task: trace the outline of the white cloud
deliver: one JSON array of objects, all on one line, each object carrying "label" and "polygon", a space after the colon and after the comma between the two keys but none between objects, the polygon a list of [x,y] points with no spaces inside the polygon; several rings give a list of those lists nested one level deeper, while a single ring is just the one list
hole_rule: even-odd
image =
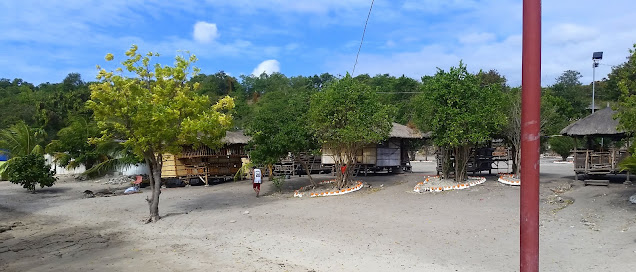
[{"label": "white cloud", "polygon": [[193,37],[195,41],[202,43],[208,43],[214,40],[218,37],[218,30],[216,25],[217,24],[200,21],[194,25]]},{"label": "white cloud", "polygon": [[493,41],[496,37],[495,34],[482,32],[483,33],[473,33],[465,35],[459,37],[459,41],[464,44],[484,43]]},{"label": "white cloud", "polygon": [[271,59],[273,60],[266,60],[262,62],[253,70],[252,75],[257,76],[261,75],[263,73],[270,74],[280,72],[280,64],[277,60]]},{"label": "white cloud", "polygon": [[550,42],[559,44],[566,43],[578,43],[587,41],[595,39],[599,33],[596,29],[589,27],[584,26],[571,23],[562,23],[549,28],[546,37]]}]

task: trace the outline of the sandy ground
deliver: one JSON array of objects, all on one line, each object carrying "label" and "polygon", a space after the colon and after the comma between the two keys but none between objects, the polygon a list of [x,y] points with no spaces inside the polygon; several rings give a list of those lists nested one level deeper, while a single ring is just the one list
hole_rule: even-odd
[{"label": "sandy ground", "polygon": [[[255,198],[249,181],[229,182],[203,187],[164,189],[161,198],[160,210],[163,218],[156,224],[142,224],[148,212],[145,198],[151,194],[147,188],[140,194],[112,197],[84,198],[82,191],[103,189],[109,186],[89,181],[61,181],[52,188],[38,189],[36,194],[30,194],[20,187],[6,182],[0,182],[0,271],[213,271],[518,271],[519,255],[519,188],[497,183],[495,175],[489,175],[487,183],[464,190],[436,193],[413,193],[413,187],[427,175],[434,175],[434,163],[414,163],[414,173],[360,177],[370,188],[342,196],[318,198],[292,198],[293,190],[308,184],[306,177],[288,179],[283,194],[275,193],[273,185],[265,181],[261,198]],[[573,180],[572,164],[555,164],[548,160],[541,160],[541,242],[540,265],[542,271],[636,271],[636,205],[628,203],[629,196],[636,193],[636,186],[624,186],[620,175],[608,186],[586,186]],[[317,179],[324,180],[332,177],[323,175]]]}]

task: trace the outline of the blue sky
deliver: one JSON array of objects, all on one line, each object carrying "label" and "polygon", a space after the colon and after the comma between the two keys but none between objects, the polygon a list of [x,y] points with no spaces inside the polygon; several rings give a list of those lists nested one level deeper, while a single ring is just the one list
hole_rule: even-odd
[{"label": "blue sky", "polygon": [[[55,1],[7,0],[0,3],[3,14],[0,18],[0,78],[21,78],[32,83],[59,82],[70,72],[80,72],[85,80],[93,80],[96,73],[95,66],[105,64],[104,55],[112,52],[119,61],[130,44],[138,44],[141,52],[151,51],[163,54],[159,62],[170,63],[178,50],[188,50],[199,58],[197,65],[203,73],[210,74],[222,70],[234,76],[262,71],[283,73],[289,76],[324,73],[343,74],[352,69],[371,0],[240,0],[162,1],[120,0],[100,1],[78,0]],[[369,22],[356,73],[404,75],[418,79],[435,73],[437,67],[444,69],[464,61],[472,71],[495,69],[507,77],[511,85],[519,85],[521,80],[522,0],[376,0]],[[563,70],[572,69],[583,73],[582,82],[587,83],[592,81],[591,56],[594,51],[605,51],[603,62],[597,70],[597,79],[608,74],[612,65],[623,63],[636,37],[636,3],[632,0],[593,1],[588,0],[543,0],[543,46],[542,77],[543,85],[550,85]]]}]

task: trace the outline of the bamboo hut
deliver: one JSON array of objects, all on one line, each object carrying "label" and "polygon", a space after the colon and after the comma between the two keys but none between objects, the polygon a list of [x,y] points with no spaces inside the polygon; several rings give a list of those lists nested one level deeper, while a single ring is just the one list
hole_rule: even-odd
[{"label": "bamboo hut", "polygon": [[[499,170],[504,169],[508,170],[510,167],[510,160],[512,159],[510,149],[502,139],[495,139],[482,143],[471,149],[466,164],[466,172],[472,172],[474,175],[488,170],[488,174],[492,174],[492,170]],[[451,175],[454,175],[454,167],[455,157],[453,152],[446,152],[440,147],[436,152],[436,171],[439,176],[443,171],[444,155],[450,156],[449,160],[451,171]]]},{"label": "bamboo hut", "polygon": [[[618,120],[613,118],[616,112],[608,107],[603,109],[596,111],[590,115],[571,124],[564,128],[561,132],[562,135],[575,138],[575,147],[573,151],[574,157],[574,163],[575,179],[578,180],[578,174],[583,174],[587,176],[594,175],[616,174],[621,172],[618,165],[622,160],[630,155],[627,150],[629,141],[623,146],[606,146],[594,144],[592,140],[595,138],[610,139],[615,141],[619,141],[629,136],[623,131],[618,129]],[[578,149],[578,142],[586,139],[585,143],[586,149]],[[629,173],[627,173],[627,182],[629,182]]]},{"label": "bamboo hut", "polygon": [[[408,152],[408,141],[420,140],[431,135],[421,133],[417,130],[394,122],[388,139],[378,144],[374,144],[368,145],[359,150],[356,155],[356,173],[361,172],[365,173],[365,175],[369,172],[386,171],[390,172],[411,171],[411,167]],[[334,156],[334,152],[327,146],[323,146],[322,153],[322,164],[327,167],[332,167],[335,165]]]},{"label": "bamboo hut", "polygon": [[247,155],[245,147],[251,138],[244,135],[242,131],[228,131],[222,140],[223,146],[218,149],[212,149],[208,147],[203,147],[195,149],[191,146],[184,146],[182,152],[178,154],[163,154],[162,178],[167,179],[178,179],[188,184],[194,179],[198,179],[208,186],[210,178],[221,179],[232,178],[238,171]]}]

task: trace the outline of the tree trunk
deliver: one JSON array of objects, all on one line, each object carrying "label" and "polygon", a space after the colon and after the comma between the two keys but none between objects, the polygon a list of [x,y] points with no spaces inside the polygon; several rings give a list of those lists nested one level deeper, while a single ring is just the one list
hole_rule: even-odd
[{"label": "tree trunk", "polygon": [[451,156],[451,152],[447,148],[441,147],[441,151],[442,157],[441,155],[442,161],[442,170],[441,174],[443,179],[447,179],[450,178],[450,174],[452,165]]},{"label": "tree trunk", "polygon": [[455,176],[455,181],[458,182],[460,181],[461,174],[460,173],[460,167],[462,160],[459,148],[455,146],[454,150],[454,154],[455,162],[454,166]]},{"label": "tree trunk", "polygon": [[344,188],[348,186],[353,175],[355,170],[356,164],[355,155],[355,151],[351,152],[350,151],[347,157],[347,161],[346,166],[347,166],[343,179],[343,183],[341,188],[338,189],[340,189]]},{"label": "tree trunk", "polygon": [[455,154],[455,181],[459,183],[464,182],[467,175],[466,170],[468,159],[469,154],[470,156],[470,146],[465,145],[459,146],[454,148]]},{"label": "tree trunk", "polygon": [[150,167],[150,184],[152,195],[150,199],[146,199],[149,205],[149,209],[150,215],[145,223],[156,222],[160,219],[159,212],[159,202],[161,191],[161,177],[162,159],[162,155],[160,154],[155,155],[154,152],[148,151],[145,155],[145,159]]},{"label": "tree trunk", "polygon": [[336,155],[338,156],[334,156],[335,165],[334,169],[336,178],[336,185],[338,189],[342,183],[343,178],[343,174],[341,170],[342,165],[343,167],[342,156],[340,155]]},{"label": "tree trunk", "polygon": [[512,154],[511,153],[512,161],[512,174],[513,174],[517,177],[519,176],[520,172],[520,152],[518,148],[514,146],[513,146],[511,150]]},{"label": "tree trunk", "polygon": [[[311,170],[310,170],[307,162],[303,160],[300,160],[301,164],[304,168],[311,184],[314,188],[317,186],[317,185],[313,179],[311,175]],[[295,156],[296,158],[300,158],[300,154],[296,154]]]}]

